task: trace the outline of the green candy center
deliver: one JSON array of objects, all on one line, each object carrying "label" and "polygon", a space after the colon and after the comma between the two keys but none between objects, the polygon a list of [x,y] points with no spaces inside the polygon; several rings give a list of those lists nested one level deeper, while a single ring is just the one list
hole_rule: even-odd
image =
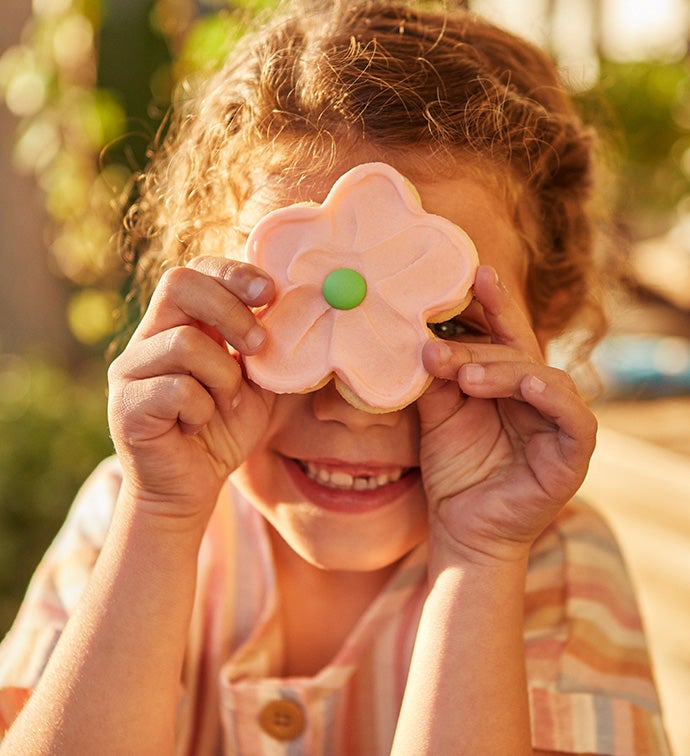
[{"label": "green candy center", "polygon": [[329,305],[336,309],[347,310],[355,308],[364,300],[367,289],[366,283],[361,274],[354,270],[347,268],[343,268],[332,271],[326,278],[323,284],[322,293]]}]

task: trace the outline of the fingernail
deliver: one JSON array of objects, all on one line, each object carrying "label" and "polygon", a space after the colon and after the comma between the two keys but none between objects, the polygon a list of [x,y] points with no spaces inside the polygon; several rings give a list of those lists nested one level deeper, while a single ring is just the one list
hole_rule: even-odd
[{"label": "fingernail", "polygon": [[246,294],[249,299],[258,299],[265,290],[268,284],[266,279],[260,277],[256,277],[249,281],[246,287]]},{"label": "fingernail", "polygon": [[529,380],[529,386],[531,390],[537,393],[542,393],[546,388],[546,383],[541,379],[535,376],[531,376]]},{"label": "fingernail", "polygon": [[245,342],[248,349],[253,351],[259,348],[266,338],[266,332],[261,326],[255,325],[246,333]]},{"label": "fingernail", "polygon": [[484,367],[482,365],[474,364],[465,365],[464,373],[465,371],[465,377],[468,382],[478,384],[484,381],[486,372]]}]

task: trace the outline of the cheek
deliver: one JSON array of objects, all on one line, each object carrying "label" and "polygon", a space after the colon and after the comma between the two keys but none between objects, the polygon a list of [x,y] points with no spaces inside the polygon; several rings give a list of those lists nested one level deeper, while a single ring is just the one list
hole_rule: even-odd
[{"label": "cheek", "polygon": [[280,498],[279,493],[280,487],[277,468],[278,460],[264,450],[259,449],[253,452],[245,461],[231,476],[232,482],[240,491],[262,514],[266,515],[268,510],[274,506]]}]

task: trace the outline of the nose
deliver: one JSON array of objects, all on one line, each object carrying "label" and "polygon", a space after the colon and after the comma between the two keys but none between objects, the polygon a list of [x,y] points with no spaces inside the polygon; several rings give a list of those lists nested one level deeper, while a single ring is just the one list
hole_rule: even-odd
[{"label": "nose", "polygon": [[402,416],[406,410],[376,413],[367,411],[357,408],[344,399],[337,390],[333,381],[312,393],[312,401],[313,413],[318,420],[336,422],[346,426],[352,430],[361,430],[374,426],[395,427],[401,422]]}]

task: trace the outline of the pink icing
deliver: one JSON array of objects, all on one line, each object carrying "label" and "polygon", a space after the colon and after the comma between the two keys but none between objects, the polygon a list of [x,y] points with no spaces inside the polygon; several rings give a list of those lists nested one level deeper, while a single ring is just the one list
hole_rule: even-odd
[{"label": "pink icing", "polygon": [[[300,393],[318,388],[333,377],[343,396],[357,406],[374,411],[391,411],[416,401],[431,380],[422,363],[421,352],[425,342],[433,337],[426,325],[466,306],[478,263],[476,248],[465,232],[447,219],[424,212],[415,189],[392,167],[383,163],[370,163],[357,166],[338,178],[322,205],[293,205],[273,211],[260,220],[250,234],[246,248],[247,260],[267,271],[275,279],[277,294],[273,303],[260,314],[269,334],[265,345],[258,354],[244,357],[248,378],[274,393]],[[361,303],[351,309],[337,309],[328,304],[321,290],[325,279],[333,271],[345,268],[356,270],[366,281],[366,295]]]}]

